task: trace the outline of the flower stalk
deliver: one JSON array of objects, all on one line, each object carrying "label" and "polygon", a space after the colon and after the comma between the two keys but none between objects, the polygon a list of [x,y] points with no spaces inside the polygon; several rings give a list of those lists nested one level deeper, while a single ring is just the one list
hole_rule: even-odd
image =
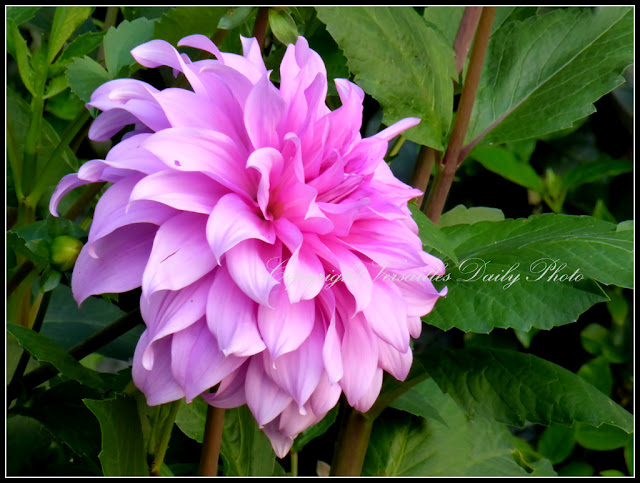
[{"label": "flower stalk", "polygon": [[360,476],[361,474],[373,424],[373,420],[357,410],[350,408],[346,419],[346,423],[341,427],[331,468],[330,476]]},{"label": "flower stalk", "polygon": [[222,408],[218,408],[208,405],[203,444],[200,463],[199,474],[202,476],[217,476],[218,464],[220,450],[224,423],[224,416],[225,410]]},{"label": "flower stalk", "polygon": [[479,83],[481,72],[495,14],[496,7],[483,7],[477,30],[466,76],[464,82],[460,101],[448,147],[442,163],[438,165],[438,171],[435,178],[433,187],[429,194],[424,211],[434,224],[437,224],[441,215],[457,169],[462,162],[460,158],[474,103]]}]

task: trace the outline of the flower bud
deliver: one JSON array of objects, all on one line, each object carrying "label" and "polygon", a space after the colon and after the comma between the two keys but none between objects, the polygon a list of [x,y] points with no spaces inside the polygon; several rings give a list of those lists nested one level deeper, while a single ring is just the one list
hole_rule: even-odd
[{"label": "flower bud", "polygon": [[59,270],[64,272],[69,270],[73,267],[83,245],[83,243],[76,239],[69,236],[58,236],[52,240],[50,248],[50,260],[52,265]]}]

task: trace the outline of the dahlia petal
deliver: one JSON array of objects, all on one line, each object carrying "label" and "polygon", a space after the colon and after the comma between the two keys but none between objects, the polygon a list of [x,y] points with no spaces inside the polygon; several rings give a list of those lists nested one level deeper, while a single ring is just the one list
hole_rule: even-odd
[{"label": "dahlia petal", "polygon": [[401,352],[390,345],[379,339],[378,341],[379,359],[379,367],[390,374],[394,376],[397,380],[404,381],[409,373],[412,363],[412,352],[410,348],[405,352]]},{"label": "dahlia petal", "polygon": [[146,396],[147,404],[151,406],[163,404],[180,399],[184,397],[184,393],[171,374],[171,336],[157,342],[158,355],[155,359],[152,370],[145,369],[142,364],[142,356],[149,342],[149,332],[145,331],[141,336],[136,347],[133,360],[132,377],[135,384]]},{"label": "dahlia petal", "polygon": [[265,354],[263,357],[265,365],[265,372],[282,388],[293,397],[298,406],[300,412],[304,413],[304,406],[316,388],[323,372],[322,350],[324,330],[319,324],[315,324],[312,332],[296,350],[288,352],[274,359]]},{"label": "dahlia petal", "polygon": [[215,393],[207,392],[202,393],[201,396],[207,403],[215,407],[224,408],[233,408],[241,406],[247,403],[244,389],[245,385],[245,381],[248,365],[248,361],[223,379]]},{"label": "dahlia petal", "polygon": [[211,282],[210,276],[178,291],[163,291],[155,292],[149,297],[141,297],[140,305],[141,313],[149,332],[149,344],[143,355],[142,362],[144,367],[150,370],[155,356],[154,349],[154,342],[167,336],[180,331],[198,321],[205,315],[209,286]]},{"label": "dahlia petal", "polygon": [[148,261],[157,227],[151,224],[144,223],[125,226],[98,240],[92,245],[98,259],[89,255],[89,246],[85,245],[78,256],[72,277],[72,290],[75,300],[80,304],[91,295],[106,293],[119,293],[131,290],[141,285],[143,272]]},{"label": "dahlia petal", "polygon": [[407,312],[406,304],[396,288],[389,283],[378,281],[373,284],[371,304],[364,308],[363,313],[369,325],[375,334],[383,340],[391,345],[397,350],[401,352],[408,350],[410,338],[408,328],[406,324]]},{"label": "dahlia petal", "polygon": [[325,371],[322,375],[314,392],[309,399],[309,405],[313,413],[317,415],[321,418],[338,403],[342,391],[339,384],[331,384]]},{"label": "dahlia petal", "polygon": [[374,135],[374,137],[382,139],[386,141],[391,141],[395,137],[405,131],[419,124],[421,119],[417,118],[410,117],[401,120],[395,123]]},{"label": "dahlia petal", "polygon": [[260,178],[258,185],[256,196],[258,204],[262,211],[264,217],[269,220],[273,220],[273,214],[268,211],[268,207],[270,199],[270,189],[272,185],[277,185],[282,173],[283,163],[283,157],[279,151],[270,147],[258,149],[251,153],[247,160],[246,167],[254,169],[258,171]]},{"label": "dahlia petal", "polygon": [[208,245],[205,235],[206,217],[196,213],[182,212],[166,222],[159,228],[154,240],[150,257],[142,279],[142,290],[148,296],[159,290],[179,290],[196,281],[213,269],[217,263],[215,258]]},{"label": "dahlia petal", "polygon": [[268,376],[264,370],[262,356],[256,355],[250,359],[245,382],[245,392],[248,406],[254,416],[260,427],[264,427],[268,423],[276,418],[292,401],[292,397],[284,391],[272,380]]},{"label": "dahlia petal", "polygon": [[[97,240],[111,233],[122,226],[137,223],[151,223],[159,226],[178,212],[161,204],[149,201],[142,201],[134,203],[128,206],[126,202],[143,175],[132,175],[114,183],[102,196],[95,207],[94,219],[89,233],[88,244],[92,245]],[[95,257],[95,252],[92,247],[89,252]]]},{"label": "dahlia petal", "polygon": [[201,34],[194,34],[183,38],[176,44],[179,46],[186,46],[206,51],[214,55],[217,59],[222,59],[222,55],[220,51],[216,45],[206,36]]},{"label": "dahlia petal", "polygon": [[369,273],[365,265],[357,255],[337,243],[332,243],[326,245],[335,255],[339,265],[340,279],[345,285],[356,301],[356,313],[361,311],[371,302],[373,286],[373,282]]},{"label": "dahlia petal", "polygon": [[79,179],[76,173],[65,175],[58,184],[51,197],[49,204],[49,210],[52,215],[58,217],[59,215],[57,209],[60,200],[67,194],[74,189],[78,187],[90,183],[87,181]]},{"label": "dahlia petal", "polygon": [[232,139],[223,134],[200,128],[170,128],[154,134],[143,143],[143,147],[153,153],[169,167],[181,171],[188,171],[203,172],[231,190],[240,194],[251,192],[251,183],[244,170],[243,152]]},{"label": "dahlia petal", "polygon": [[151,135],[150,133],[140,133],[123,140],[117,144],[108,152],[104,163],[109,166],[116,168],[134,170],[144,174],[152,174],[159,171],[165,170],[168,166],[150,152],[141,146]]},{"label": "dahlia petal", "polygon": [[299,406],[293,401],[281,414],[277,421],[278,421],[278,431],[291,439],[295,439],[297,435],[320,420],[317,415],[313,413],[309,404],[306,405],[304,409],[301,410]]},{"label": "dahlia petal", "polygon": [[286,291],[281,285],[274,289],[273,297],[274,301],[273,308],[261,304],[258,309],[258,327],[272,359],[276,359],[282,355],[298,349],[311,333],[314,325],[315,315],[315,302],[308,300],[293,304],[289,302]]},{"label": "dahlia petal", "polygon": [[340,384],[350,405],[354,406],[361,399],[365,397],[371,386],[378,370],[378,344],[375,336],[369,328],[362,316],[356,316],[344,324],[344,334],[341,348],[344,372]]},{"label": "dahlia petal", "polygon": [[250,356],[263,351],[266,347],[260,335],[257,324],[257,317],[256,303],[245,295],[237,286],[230,276],[224,265],[216,269],[215,277],[209,291],[207,303],[207,323],[210,330],[217,340],[219,349],[226,355],[233,354],[237,356]]},{"label": "dahlia petal", "polygon": [[89,129],[88,136],[90,140],[101,142],[109,139],[120,131],[124,127],[128,125],[135,124],[138,120],[134,115],[127,111],[122,109],[112,109],[102,113],[94,120]]},{"label": "dahlia petal", "polygon": [[130,201],[145,200],[158,202],[178,210],[207,214],[211,213],[218,200],[229,191],[206,175],[195,172],[182,172],[168,169],[146,176],[137,183],[130,196]]},{"label": "dahlia petal", "polygon": [[222,197],[214,207],[207,221],[207,238],[212,251],[218,260],[231,248],[243,241],[249,239],[258,239],[271,244],[275,243],[275,232],[272,224],[258,216],[253,209],[246,204],[244,200],[233,192]]},{"label": "dahlia petal", "polygon": [[201,318],[201,320],[174,334],[171,347],[171,370],[175,379],[183,389],[188,402],[215,385],[239,367],[247,359],[230,355],[225,357],[221,351],[215,349],[218,342],[208,329],[205,318]]},{"label": "dahlia petal", "polygon": [[275,279],[267,268],[267,261],[275,258],[275,254],[268,254],[265,243],[254,239],[248,239],[239,243],[230,249],[225,254],[225,259],[227,268],[233,280],[246,295],[259,304],[270,308],[269,299],[270,295],[273,288],[280,283]]},{"label": "dahlia petal", "polygon": [[353,406],[357,410],[363,413],[369,411],[375,402],[379,395],[381,389],[383,377],[383,373],[382,369],[377,369],[373,378],[370,384],[362,398],[357,401]]},{"label": "dahlia petal", "polygon": [[163,40],[152,40],[133,49],[131,53],[138,63],[149,68],[154,68],[165,65],[185,74],[185,76],[197,94],[206,95],[206,90],[198,77],[185,63],[182,57],[175,48],[167,42]]},{"label": "dahlia petal", "polygon": [[248,134],[254,149],[266,147],[272,147],[276,148],[280,145],[277,135],[277,127],[283,112],[284,104],[273,84],[269,80],[266,73],[254,87],[246,100],[246,104],[244,110],[244,119]]},{"label": "dahlia petal", "polygon": [[422,321],[420,317],[413,317],[409,316],[407,319],[407,324],[410,334],[412,338],[417,338],[420,336],[422,328]]},{"label": "dahlia petal", "polygon": [[292,253],[286,264],[284,275],[285,286],[291,303],[296,303],[302,300],[310,300],[318,294],[324,285],[325,271],[321,262],[310,247],[304,243],[303,235],[296,226],[284,218],[280,218],[275,223],[278,236]]},{"label": "dahlia petal", "polygon": [[282,433],[279,429],[279,420],[277,420],[265,425],[262,429],[269,438],[273,449],[278,458],[283,458],[289,453],[295,439]]}]

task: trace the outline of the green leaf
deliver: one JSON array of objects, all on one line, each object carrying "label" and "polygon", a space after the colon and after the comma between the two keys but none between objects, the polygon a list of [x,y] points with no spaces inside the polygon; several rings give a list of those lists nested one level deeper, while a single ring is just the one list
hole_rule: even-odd
[{"label": "green leaf", "polygon": [[574,190],[587,183],[598,181],[609,176],[614,176],[633,171],[633,161],[622,159],[618,160],[607,157],[588,163],[580,165],[570,170],[562,176],[562,184],[565,189],[570,190]]},{"label": "green leaf", "polygon": [[176,419],[176,424],[185,435],[201,444],[204,439],[204,431],[208,405],[202,398],[198,397],[188,404],[184,399],[181,400]]},{"label": "green leaf", "polygon": [[569,7],[530,17],[523,21],[510,20],[505,22],[492,35],[484,63],[482,74],[466,140],[467,144],[487,133],[484,141],[496,143],[537,137],[566,128],[594,112],[593,102],[624,82],[621,74],[633,60],[633,9],[628,7],[611,7],[581,8]]},{"label": "green leaf", "polygon": [[497,146],[482,146],[475,149],[470,153],[469,157],[475,160],[487,169],[521,186],[541,193],[544,189],[542,181],[534,169],[527,163],[523,163],[518,161],[514,153],[503,147]]},{"label": "green leaf", "polygon": [[66,72],[68,83],[72,91],[85,103],[89,102],[93,93],[98,87],[112,79],[111,75],[99,64],[89,57],[85,57],[76,59],[68,65]]},{"label": "green leaf", "polygon": [[634,221],[632,220],[628,220],[622,222],[618,224],[616,231],[622,231],[631,230],[632,232],[634,225]]},{"label": "green leaf", "polygon": [[[97,297],[91,297],[84,301],[80,309],[73,298],[70,288],[65,285],[59,285],[53,292],[49,308],[45,317],[41,333],[66,349],[70,348],[127,314],[113,304]],[[97,352],[107,357],[128,361],[132,356],[143,327],[139,326],[98,350]]]},{"label": "green leaf", "polygon": [[558,472],[559,476],[593,476],[594,472],[593,468],[590,464],[583,461],[571,461],[566,465],[561,468]]},{"label": "green leaf", "polygon": [[63,68],[66,63],[78,57],[82,57],[90,54],[99,47],[102,42],[105,34],[102,30],[97,32],[87,32],[82,34],[75,38],[63,52],[59,58],[52,67],[52,69]]},{"label": "green leaf", "polygon": [[35,358],[41,362],[47,362],[53,365],[62,375],[95,389],[99,390],[103,390],[107,387],[104,381],[97,372],[88,369],[83,366],[63,349],[44,335],[15,324],[9,323],[6,329],[17,339],[21,346],[31,354]]},{"label": "green leaf", "polygon": [[412,204],[408,204],[412,214],[412,217],[418,226],[419,230],[419,235],[425,248],[430,248],[434,249],[450,258],[454,263],[458,263],[458,260],[454,250],[453,250],[446,237],[440,230],[425,214],[418,209]]},{"label": "green leaf", "polygon": [[456,77],[453,48],[442,35],[431,27],[411,7],[322,7],[317,9],[319,19],[327,24],[327,28],[346,56],[350,70],[355,74],[355,82],[382,104],[384,115],[383,122],[388,125],[407,117],[419,117],[422,123],[403,134],[408,140],[440,150],[444,150],[444,141],[449,132],[452,117],[453,97],[453,87],[452,78]]},{"label": "green leaf", "polygon": [[375,421],[365,459],[362,476],[527,476],[526,471],[517,464],[512,455],[515,451],[511,434],[505,425],[483,418],[468,418],[449,396],[442,394],[433,380],[426,380],[420,385],[442,417],[446,425],[432,419],[428,420],[392,410],[386,412]]},{"label": "green leaf", "polygon": [[268,11],[269,25],[276,38],[285,45],[296,42],[299,34],[298,33],[297,25],[289,13],[281,9],[270,8]]},{"label": "green leaf", "polygon": [[[7,99],[7,116],[11,118],[11,123],[17,144],[17,149],[21,157],[23,156],[26,140],[27,131],[30,121],[30,108],[23,99],[9,88]],[[49,159],[60,142],[60,137],[54,128],[44,119],[42,119],[40,143],[40,149],[37,156],[37,164],[38,168],[42,167]],[[55,168],[49,172],[49,180],[51,185],[57,184],[62,176],[70,172],[78,170],[79,164],[75,155],[67,146],[55,160]]]},{"label": "green leaf", "polygon": [[227,7],[175,7],[164,14],[156,23],[154,37],[164,40],[175,46],[180,39],[186,36],[194,34],[201,34],[211,38],[216,30],[221,19],[227,11]]},{"label": "green leaf", "polygon": [[110,75],[114,78],[125,76],[124,69],[136,63],[130,51],[134,48],[152,39],[154,36],[155,23],[145,18],[139,18],[130,22],[125,20],[116,27],[111,27],[107,32],[104,39],[105,64]]},{"label": "green leaf", "polygon": [[566,460],[571,454],[575,446],[575,428],[552,423],[542,434],[538,443],[538,451],[553,464],[558,464]]},{"label": "green leaf", "polygon": [[447,427],[446,422],[439,413],[437,408],[431,403],[431,399],[433,390],[433,386],[430,384],[421,383],[410,389],[393,401],[390,405],[390,407],[408,412],[414,415],[430,420],[434,420]]},{"label": "green leaf", "polygon": [[438,226],[441,228],[452,225],[468,225],[483,221],[501,221],[505,220],[504,214],[500,209],[485,207],[475,207],[467,208],[463,205],[458,205],[447,212],[442,214]]},{"label": "green leaf", "polygon": [[228,9],[226,13],[221,18],[218,25],[218,28],[226,30],[230,30],[235,28],[241,25],[253,12],[257,7],[233,7]]},{"label": "green leaf", "polygon": [[16,410],[21,414],[32,417],[42,423],[56,439],[64,443],[77,454],[88,459],[98,472],[99,470],[97,457],[99,452],[100,428],[95,418],[82,401],[83,398],[100,396],[95,391],[74,381],[66,381],[56,385],[42,394],[37,396],[33,404],[29,406],[17,406]]},{"label": "green leaf", "polygon": [[108,476],[148,476],[149,472],[146,460],[146,455],[140,421],[135,399],[120,397],[115,399],[101,400],[84,399],[83,401],[99,421],[102,434],[102,449],[99,456],[102,465],[103,475]]},{"label": "green leaf", "polygon": [[602,392],[606,395],[610,396],[613,388],[613,376],[609,362],[606,357],[600,356],[586,363],[578,370],[577,374]]},{"label": "green leaf", "polygon": [[440,32],[446,39],[449,45],[453,46],[465,9],[463,6],[455,7],[445,7],[429,6],[424,9],[423,17],[426,21]]},{"label": "green leaf", "polygon": [[12,53],[16,61],[21,80],[29,92],[33,95],[37,95],[36,88],[36,74],[30,62],[31,55],[25,39],[21,35],[16,25],[13,21],[9,20],[7,22],[8,36],[12,41],[13,52]]},{"label": "green leaf", "polygon": [[93,9],[92,7],[57,7],[53,21],[49,38],[49,46],[47,61],[50,64],[76,29],[90,16]]},{"label": "green leaf", "polygon": [[445,349],[428,351],[419,356],[427,371],[444,392],[452,396],[467,413],[478,414],[515,426],[523,426],[526,421],[544,425],[555,423],[571,426],[576,422],[583,422],[596,427],[606,424],[618,427],[628,433],[633,432],[633,416],[584,380],[566,369],[533,355],[503,350],[474,349],[452,350]]},{"label": "green leaf", "polygon": [[633,476],[633,464],[634,454],[633,450],[634,446],[634,438],[629,438],[627,443],[624,449],[624,456],[627,468],[628,473]]},{"label": "green leaf", "polygon": [[605,424],[597,428],[587,424],[578,424],[576,428],[576,441],[583,447],[587,449],[599,451],[609,451],[624,447],[631,437],[628,433],[629,432],[614,426]]},{"label": "green leaf", "polygon": [[67,79],[65,75],[59,75],[50,79],[45,89],[43,98],[48,99],[55,96],[59,94],[68,87],[68,83]]},{"label": "green leaf", "polygon": [[246,405],[225,411],[224,426],[220,450],[224,465],[223,472],[225,476],[273,476],[276,467],[275,455],[268,437],[259,429],[254,417]]},{"label": "green leaf", "polygon": [[440,280],[450,289],[447,297],[440,299],[425,321],[444,330],[456,327],[464,331],[487,333],[495,327],[510,328],[527,331],[531,328],[547,329],[575,321],[579,315],[595,303],[608,300],[603,291],[593,280],[606,284],[633,287],[633,235],[631,231],[615,232],[616,225],[586,216],[577,216],[547,214],[528,218],[442,227],[461,264],[447,269],[447,275]]},{"label": "green leaf", "polygon": [[6,6],[6,12],[7,20],[11,20],[18,26],[34,17],[38,10],[42,7],[33,7],[11,6]]}]

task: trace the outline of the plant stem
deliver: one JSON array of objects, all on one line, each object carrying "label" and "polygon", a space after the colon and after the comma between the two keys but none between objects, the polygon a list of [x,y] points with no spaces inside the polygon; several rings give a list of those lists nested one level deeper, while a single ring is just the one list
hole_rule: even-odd
[{"label": "plant stem", "polygon": [[416,203],[418,207],[422,206],[423,201],[430,178],[433,167],[436,157],[436,151],[432,148],[425,146],[421,146],[416,162],[416,164],[411,182],[412,187],[419,189],[423,192],[423,195],[417,199]]},{"label": "plant stem", "polygon": [[95,183],[88,187],[85,191],[73,204],[67,211],[64,216],[66,218],[72,221],[76,219],[82,211],[86,208],[89,203],[102,189],[106,184],[104,181],[99,183]]},{"label": "plant stem", "polygon": [[253,35],[256,39],[259,45],[261,50],[262,50],[264,44],[264,40],[268,23],[268,13],[269,7],[259,7],[256,18],[253,31]]},{"label": "plant stem", "polygon": [[36,268],[32,261],[26,259],[16,270],[9,280],[7,284],[7,297],[11,295],[15,291],[22,282],[31,272],[35,268]]},{"label": "plant stem", "polygon": [[224,421],[224,409],[215,407],[208,405],[203,444],[199,470],[199,475],[204,476],[217,476],[218,464]]},{"label": "plant stem", "polygon": [[483,63],[495,13],[496,7],[483,7],[477,30],[466,77],[464,82],[460,101],[448,147],[444,158],[435,177],[434,185],[429,194],[424,212],[434,224],[437,224],[441,215],[457,169],[461,162],[460,155],[469,123],[477,91]]},{"label": "plant stem", "polygon": [[37,181],[32,191],[27,198],[27,203],[35,205],[46,188],[49,180],[49,172],[55,161],[69,145],[78,133],[90,118],[89,111],[83,111],[68,125],[64,131],[58,144],[43,166],[39,170],[37,176]]},{"label": "plant stem", "polygon": [[483,8],[484,7],[466,7],[454,42],[455,59],[456,69],[459,76],[461,74],[471,46]]},{"label": "plant stem", "polygon": [[[44,107],[44,99],[41,92],[44,91],[44,82],[40,82],[41,88],[38,95],[34,96],[31,103],[31,118],[25,139],[25,143],[22,174],[22,190],[24,195],[28,196],[31,192],[32,187],[34,180],[34,175],[37,171],[36,167],[37,157],[40,151],[41,131]],[[46,80],[46,69],[44,69],[44,73],[39,74],[44,75]]]},{"label": "plant stem", "polygon": [[[22,377],[30,359],[30,354],[24,349],[20,358],[13,375],[8,387],[8,392],[16,390],[16,386]],[[48,291],[43,296],[32,329],[34,332],[39,332],[42,326],[49,304],[52,295],[52,291]]]},{"label": "plant stem", "polygon": [[335,451],[330,474],[332,476],[360,476],[362,470],[372,428],[373,420],[353,408],[349,408],[346,424],[342,425]]}]

